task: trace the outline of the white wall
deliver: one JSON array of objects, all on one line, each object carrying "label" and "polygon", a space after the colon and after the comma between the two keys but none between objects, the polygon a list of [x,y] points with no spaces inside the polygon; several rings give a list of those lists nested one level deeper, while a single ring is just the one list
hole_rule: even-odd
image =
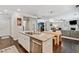
[{"label": "white wall", "polygon": [[21,17],[20,13],[15,12],[12,16],[11,23],[11,36],[15,39],[13,40],[17,40],[18,35],[18,31],[22,30],[22,26],[18,27],[17,24],[17,19],[18,17],[22,18],[22,15]]},{"label": "white wall", "polygon": [[[11,36],[15,39],[13,40],[17,40],[18,36],[18,32],[21,31],[23,31],[23,15],[21,15],[21,13],[16,12],[12,15],[11,24]],[[33,24],[35,27],[36,23],[35,19],[31,18],[30,18],[28,23],[28,27],[30,31],[34,29]],[[17,26],[17,19],[18,17],[22,18],[22,26]],[[26,18],[26,20],[27,20],[27,19]],[[25,20],[24,19],[24,21],[25,21]],[[27,23],[27,22],[26,21],[26,23]],[[27,27],[27,26],[26,25],[26,27]],[[26,31],[26,30],[25,29],[25,31]]]},{"label": "white wall", "polygon": [[5,15],[0,15],[0,36],[10,35],[11,31],[10,33],[11,29],[10,24],[11,20],[10,17],[9,17]]}]

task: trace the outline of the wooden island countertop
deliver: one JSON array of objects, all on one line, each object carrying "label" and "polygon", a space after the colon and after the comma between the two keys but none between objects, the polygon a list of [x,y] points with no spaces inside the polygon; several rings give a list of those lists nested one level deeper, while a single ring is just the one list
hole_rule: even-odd
[{"label": "wooden island countertop", "polygon": [[20,32],[21,34],[26,35],[33,38],[37,39],[44,42],[45,41],[49,39],[53,38],[53,35],[47,32],[42,32],[39,34],[34,34],[30,35],[32,34],[27,34],[24,32]]},{"label": "wooden island countertop", "polygon": [[[34,33],[34,32],[25,32],[25,31],[19,32],[19,34],[23,34],[19,36],[25,35],[23,37],[21,37],[21,39],[19,40],[20,41],[20,40],[23,41],[26,40],[27,43],[26,42],[24,46],[27,47],[26,49],[28,49],[29,52],[42,52],[42,53],[52,53],[53,52],[53,39],[54,39],[54,34],[56,36],[56,35],[60,35],[58,33],[55,33],[56,32],[44,31],[44,32],[40,32],[40,33]],[[26,37],[26,39],[24,38],[23,37]],[[29,37],[29,39],[27,37]],[[23,39],[25,39],[23,40]],[[24,44],[24,42],[23,43]],[[23,38],[23,39],[22,38]],[[22,43],[22,42],[21,42]]]}]

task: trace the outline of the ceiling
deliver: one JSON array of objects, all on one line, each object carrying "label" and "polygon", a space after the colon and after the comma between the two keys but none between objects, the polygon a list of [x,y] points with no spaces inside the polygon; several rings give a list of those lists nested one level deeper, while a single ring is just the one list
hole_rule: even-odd
[{"label": "ceiling", "polygon": [[21,9],[20,13],[21,12],[23,12],[24,13],[29,14],[40,17],[49,18],[55,17],[61,15],[67,14],[67,13],[75,11],[74,12],[76,11],[75,5],[0,5],[0,12],[4,12],[2,11],[7,10],[7,13],[11,14],[16,11],[18,10],[16,9]]}]

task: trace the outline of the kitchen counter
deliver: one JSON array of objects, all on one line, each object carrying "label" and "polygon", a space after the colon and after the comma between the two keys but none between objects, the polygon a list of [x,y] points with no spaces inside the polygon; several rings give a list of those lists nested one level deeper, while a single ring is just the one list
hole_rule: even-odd
[{"label": "kitchen counter", "polygon": [[[58,35],[58,33],[55,33],[47,31],[42,32],[38,33],[30,32],[25,31],[21,31],[20,33],[19,31],[19,37],[18,35],[19,42],[28,52],[33,53],[52,53],[53,51],[53,36],[56,35]],[[53,34],[54,34],[55,35],[53,35]]]},{"label": "kitchen counter", "polygon": [[53,51],[52,47],[53,49],[53,39],[52,41],[53,35],[49,33],[49,34],[46,32],[42,32],[38,34],[39,33],[30,32],[30,33],[23,31],[25,32],[22,31],[18,33],[19,37],[18,35],[18,40],[21,45],[29,52],[32,53],[52,53]]},{"label": "kitchen counter", "polygon": [[29,34],[28,34],[24,32],[20,32],[21,34],[26,35],[33,38],[37,39],[44,42],[45,41],[54,37],[53,36],[52,34],[48,34],[47,32],[43,32],[39,34],[31,34],[33,35]]},{"label": "kitchen counter", "polygon": [[62,35],[65,36],[75,38],[79,39],[79,31],[71,30],[62,30]]}]

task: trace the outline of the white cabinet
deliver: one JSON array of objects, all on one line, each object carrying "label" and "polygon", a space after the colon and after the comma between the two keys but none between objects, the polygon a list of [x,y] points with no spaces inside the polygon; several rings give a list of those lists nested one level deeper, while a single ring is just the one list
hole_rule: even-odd
[{"label": "white cabinet", "polygon": [[19,33],[19,35],[18,40],[21,45],[29,52],[30,52],[30,37],[26,35]]},{"label": "white cabinet", "polygon": [[49,38],[47,41],[43,42],[43,49],[42,47],[43,53],[52,53],[53,51],[53,42],[52,38]]}]

